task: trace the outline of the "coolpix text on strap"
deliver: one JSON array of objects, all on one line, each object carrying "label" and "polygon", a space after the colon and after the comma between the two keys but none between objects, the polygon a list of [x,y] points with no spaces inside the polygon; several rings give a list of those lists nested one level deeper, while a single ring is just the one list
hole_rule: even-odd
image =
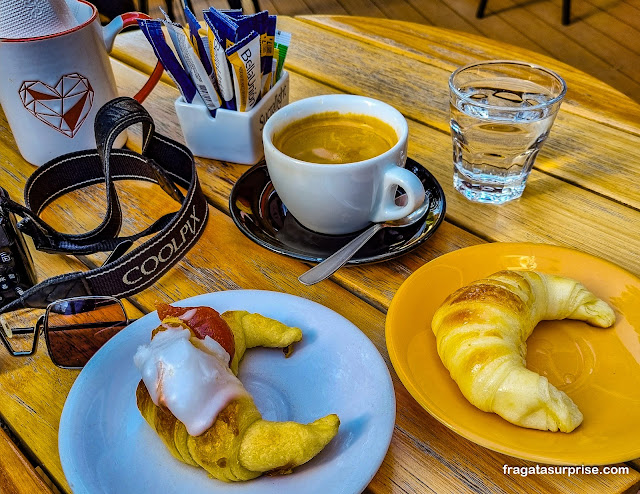
[{"label": "coolpix text on strap", "polygon": [[[77,152],[61,156],[38,168],[25,184],[25,207],[0,194],[0,207],[5,215],[14,214],[23,218],[17,225],[17,237],[23,233],[31,236],[37,249],[52,253],[85,254],[105,251],[113,253],[102,267],[83,272],[76,272],[53,277],[25,290],[19,288],[13,301],[0,300],[0,314],[22,308],[43,308],[53,301],[64,298],[92,295],[105,295],[121,298],[143,290],[153,284],[191,248],[201,235],[208,220],[208,206],[198,180],[193,156],[189,149],[177,142],[156,133],[151,115],[133,98],[121,97],[108,102],[97,113],[95,123],[97,149]],[[39,218],[44,208],[55,199],[66,193],[99,183],[106,183],[107,207],[102,223],[92,231],[80,234],[65,234],[58,232]],[[158,184],[168,195],[182,205],[177,212],[165,215],[143,231],[131,236],[119,236],[122,219],[120,204],[114,182],[120,180],[143,180]],[[112,149],[116,136],[135,123],[143,123],[142,155],[125,149]],[[133,241],[153,234],[152,238],[122,256]],[[186,189],[185,196],[176,186]]]}]

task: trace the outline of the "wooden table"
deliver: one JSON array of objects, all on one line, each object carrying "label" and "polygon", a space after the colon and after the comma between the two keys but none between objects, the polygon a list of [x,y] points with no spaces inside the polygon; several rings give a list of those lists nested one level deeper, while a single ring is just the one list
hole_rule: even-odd
[{"label": "wooden table", "polygon": [[[446,219],[433,238],[408,255],[383,263],[342,269],[330,279],[310,288],[302,285],[296,279],[309,265],[271,252],[249,241],[234,225],[227,210],[230,188],[248,167],[198,158],[199,176],[210,202],[210,221],[201,240],[174,269],[153,287],[129,299],[127,305],[132,318],[153,310],[155,301],[172,301],[207,292],[244,288],[283,291],[319,302],[351,320],[372,340],[389,365],[395,388],[397,404],[396,426],[388,455],[366,492],[512,492],[635,493],[640,485],[640,460],[629,462],[629,473],[613,475],[503,475],[503,465],[522,466],[530,463],[487,450],[449,431],[418,405],[400,383],[389,361],[384,338],[385,313],[396,290],[412,272],[435,257],[464,247],[495,241],[537,242],[574,247],[616,263],[640,276],[640,193],[640,106],[610,87],[573,68],[537,54],[475,36],[415,24],[376,19],[344,17],[279,18],[279,28],[294,33],[286,65],[291,75],[291,101],[318,94],[346,92],[379,98],[400,109],[410,122],[409,156],[426,165],[444,187],[448,205]],[[568,92],[550,136],[537,161],[522,199],[499,207],[472,204],[452,189],[451,142],[448,125],[448,77],[455,68],[478,59],[524,59],[554,69],[567,80]],[[19,360],[0,353],[0,416],[9,427],[22,453],[33,463],[40,466],[63,492],[69,491],[60,463],[57,446],[58,424],[65,398],[78,372],[54,368],[42,346],[35,357]],[[113,54],[113,65],[122,94],[134,94],[156,61],[139,31],[119,36]],[[56,225],[96,225],[103,193],[93,189],[56,202],[44,217]],[[25,181],[34,169],[21,159],[4,117],[0,121],[0,152],[1,182],[14,198],[21,198]],[[166,77],[145,103],[162,134],[182,139],[172,104],[178,93]],[[149,222],[151,211],[167,211],[162,194],[153,194],[155,185],[123,184],[132,201],[127,205],[128,230]],[[81,260],[59,255],[37,254],[35,259],[40,279],[82,268],[100,260],[95,256]],[[4,483],[0,474],[0,488],[23,485],[18,481]],[[129,144],[135,149],[138,142],[134,137]]]}]

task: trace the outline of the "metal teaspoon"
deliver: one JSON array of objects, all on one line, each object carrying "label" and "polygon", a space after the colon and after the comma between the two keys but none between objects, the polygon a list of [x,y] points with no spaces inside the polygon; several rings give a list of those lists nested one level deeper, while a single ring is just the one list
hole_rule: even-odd
[{"label": "metal teaspoon", "polygon": [[298,280],[305,285],[313,285],[329,277],[350,260],[357,251],[381,229],[389,227],[402,227],[412,225],[421,219],[427,211],[430,205],[430,194],[426,190],[424,202],[415,210],[407,216],[397,220],[374,224],[329,257],[324,260],[298,277]]}]

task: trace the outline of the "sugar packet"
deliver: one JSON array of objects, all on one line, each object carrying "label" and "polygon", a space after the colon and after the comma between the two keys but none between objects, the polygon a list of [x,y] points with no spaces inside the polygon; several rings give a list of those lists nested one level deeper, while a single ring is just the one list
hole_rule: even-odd
[{"label": "sugar packet", "polygon": [[274,55],[277,60],[277,63],[275,71],[275,75],[274,82],[280,79],[286,57],[287,51],[291,41],[291,34],[287,32],[276,30],[275,36],[274,51]]},{"label": "sugar packet", "polygon": [[[232,74],[226,55],[225,51],[227,40],[226,36],[233,36],[233,26],[219,16],[210,11],[204,11],[204,18],[208,28],[207,32],[208,36],[209,50],[224,109],[237,110],[234,90]],[[219,25],[223,28],[218,30]],[[229,45],[234,43],[230,40]]]},{"label": "sugar packet", "polygon": [[167,43],[162,28],[162,22],[159,20],[150,20],[138,19],[138,24],[141,30],[151,45],[156,56],[176,85],[187,103],[192,103],[197,93],[197,89],[191,78],[182,66]]},{"label": "sugar packet", "polygon": [[226,50],[227,58],[231,64],[233,73],[234,87],[239,111],[248,111],[255,106],[261,97],[262,83],[262,74],[260,66],[260,40],[257,31],[252,31],[248,36],[234,44]]},{"label": "sugar packet", "polygon": [[221,106],[221,100],[216,89],[208,75],[204,66],[194,50],[184,30],[180,24],[174,23],[167,17],[163,22],[167,29],[183,66],[191,77],[192,81],[195,85],[198,92],[208,110],[214,115],[216,110]]}]

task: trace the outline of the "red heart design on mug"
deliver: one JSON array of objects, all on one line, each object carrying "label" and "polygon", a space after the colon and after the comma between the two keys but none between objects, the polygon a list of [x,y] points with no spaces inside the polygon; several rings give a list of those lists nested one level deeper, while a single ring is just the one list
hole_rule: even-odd
[{"label": "red heart design on mug", "polygon": [[40,81],[24,81],[19,90],[21,101],[27,110],[40,120],[68,137],[73,138],[85,120],[92,106],[95,92],[87,78],[77,73],[63,75],[53,87]]}]

